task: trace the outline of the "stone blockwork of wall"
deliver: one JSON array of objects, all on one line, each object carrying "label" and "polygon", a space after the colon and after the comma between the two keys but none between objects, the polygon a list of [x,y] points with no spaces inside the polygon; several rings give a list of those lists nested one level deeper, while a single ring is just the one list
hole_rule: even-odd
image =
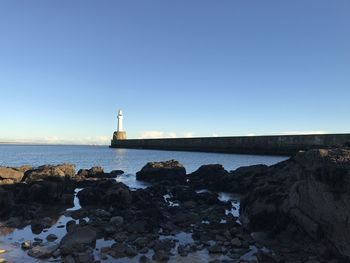
[{"label": "stone blockwork of wall", "polygon": [[347,143],[350,143],[350,134],[323,134],[321,135],[294,135],[272,136],[253,136],[231,137],[214,137],[176,138],[154,139],[146,139],[112,140],[111,147],[116,148],[152,149],[167,150],[191,151],[214,152],[231,153],[254,154],[281,155],[292,155],[301,150],[305,150],[317,148],[326,148],[332,146],[341,146]]}]

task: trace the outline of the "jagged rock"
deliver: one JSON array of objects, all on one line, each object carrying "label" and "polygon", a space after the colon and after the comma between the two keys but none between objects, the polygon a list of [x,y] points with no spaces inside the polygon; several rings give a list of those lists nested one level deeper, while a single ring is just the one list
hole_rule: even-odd
[{"label": "jagged rock", "polygon": [[196,176],[204,178],[208,180],[216,180],[220,179],[222,176],[226,176],[229,174],[228,173],[221,164],[210,164],[208,165],[203,165],[200,167],[195,171],[188,176],[192,177],[190,176]]},{"label": "jagged rock", "polygon": [[79,176],[89,178],[95,178],[102,177],[104,175],[104,171],[102,167],[98,166],[96,166],[89,169],[80,169],[77,174]]},{"label": "jagged rock", "polygon": [[139,263],[148,263],[152,261],[147,257],[148,256],[142,255],[139,260]]},{"label": "jagged rock", "polygon": [[123,217],[119,216],[114,216],[116,217],[112,217],[110,220],[110,223],[115,226],[119,226],[123,224],[124,220]]},{"label": "jagged rock", "polygon": [[208,252],[212,254],[215,254],[222,253],[222,247],[219,245],[213,245],[209,247],[208,248]]},{"label": "jagged rock", "polygon": [[91,251],[87,250],[89,251],[79,252],[74,253],[74,257],[75,263],[95,263],[94,257],[92,251]]},{"label": "jagged rock", "polygon": [[86,247],[89,246],[93,246],[96,240],[96,231],[92,228],[88,226],[83,226],[85,227],[78,227],[67,233],[62,239],[60,243],[60,250],[62,255],[66,255],[70,254],[74,252],[81,252],[85,251]]},{"label": "jagged rock", "polygon": [[109,173],[117,177],[118,176],[124,174],[124,171],[122,170],[113,170]]},{"label": "jagged rock", "polygon": [[37,181],[30,183],[26,191],[22,192],[23,197],[26,201],[48,204],[62,204],[73,205],[74,196],[72,187],[64,182],[47,181],[46,180],[42,181]]},{"label": "jagged rock", "polygon": [[36,181],[48,180],[53,181],[62,181],[66,178],[73,178],[75,175],[75,166],[72,164],[61,164],[59,165],[47,165],[39,166],[38,168],[30,170],[26,172],[24,177],[23,177],[22,181],[26,181],[24,182],[29,183]]},{"label": "jagged rock", "polygon": [[58,249],[59,245],[60,244],[45,243],[47,244],[43,244],[36,246],[32,247],[28,252],[28,255],[35,258],[41,258],[39,259],[47,258],[51,257],[54,252]]},{"label": "jagged rock", "polygon": [[24,165],[16,167],[11,167],[16,170],[24,173],[34,168],[30,165]]},{"label": "jagged rock", "polygon": [[136,173],[136,179],[139,180],[155,182],[164,180],[179,181],[184,181],[186,176],[186,171],[184,167],[178,161],[174,160],[168,160],[170,161],[158,162],[150,162],[145,165],[140,171]]},{"label": "jagged rock", "polygon": [[235,238],[231,240],[231,244],[235,247],[241,247],[242,245],[242,243],[239,238]]},{"label": "jagged rock", "polygon": [[93,205],[112,205],[116,207],[123,208],[128,207],[132,200],[132,195],[128,187],[122,183],[118,183],[114,181],[109,181],[107,182],[103,182],[98,184],[94,187],[88,187],[79,192],[77,195],[82,206]]},{"label": "jagged rock", "polygon": [[66,231],[68,232],[72,232],[77,226],[76,221],[74,220],[69,220],[66,224]]},{"label": "jagged rock", "polygon": [[169,252],[167,252],[163,250],[156,250],[154,253],[154,255],[152,257],[153,260],[158,261],[168,261],[169,259]]},{"label": "jagged rock", "polygon": [[125,250],[126,252],[126,245],[122,243],[114,243],[111,247],[111,248],[108,253],[110,255],[114,258],[118,258],[125,257],[126,255]]},{"label": "jagged rock", "polygon": [[298,224],[313,239],[324,243],[335,253],[350,260],[350,245],[348,241],[350,236],[349,220],[350,210],[350,149],[334,149],[313,150],[298,153],[295,157],[270,167],[259,177],[255,177],[254,186],[241,201],[241,222],[253,231],[266,230],[278,231],[286,228],[289,222]]},{"label": "jagged rock", "polygon": [[6,184],[17,183],[21,181],[24,175],[24,172],[21,171],[14,168],[0,166],[0,184]]}]

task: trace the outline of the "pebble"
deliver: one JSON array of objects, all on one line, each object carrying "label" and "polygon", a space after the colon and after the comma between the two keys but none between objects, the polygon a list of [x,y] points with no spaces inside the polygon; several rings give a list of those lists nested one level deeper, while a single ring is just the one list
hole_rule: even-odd
[{"label": "pebble", "polygon": [[242,243],[239,238],[235,238],[231,240],[231,244],[236,247],[241,247],[242,245]]},{"label": "pebble", "polygon": [[49,234],[46,238],[47,241],[54,241],[55,240],[59,238],[54,234]]},{"label": "pebble", "polygon": [[22,241],[21,247],[22,249],[27,250],[31,248],[31,242],[29,241],[24,241],[23,243]]}]

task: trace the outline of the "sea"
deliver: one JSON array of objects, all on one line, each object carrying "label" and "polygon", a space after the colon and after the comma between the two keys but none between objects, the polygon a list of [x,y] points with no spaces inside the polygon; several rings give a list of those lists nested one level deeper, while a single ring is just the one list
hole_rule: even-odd
[{"label": "sea", "polygon": [[138,171],[148,162],[174,159],[183,164],[189,174],[205,164],[222,164],[226,170],[233,170],[239,167],[260,164],[272,165],[287,158],[283,156],[246,155],[240,154],[212,153],[153,150],[131,149],[117,149],[106,146],[65,145],[24,145],[0,144],[0,166],[15,166],[26,165],[39,166],[45,164],[53,164],[68,163],[75,164],[77,170],[83,168],[90,168],[93,166],[102,166],[106,172],[116,169],[122,170],[128,174],[134,174]]},{"label": "sea", "polygon": [[[180,162],[186,169],[187,173],[191,173],[204,164],[222,164],[228,171],[237,169],[239,167],[260,164],[271,165],[289,158],[284,156],[247,155],[237,154],[193,152],[150,150],[132,149],[116,149],[105,146],[67,145],[26,145],[0,144],[0,166],[12,166],[31,165],[35,167],[46,164],[51,164],[70,163],[75,165],[77,170],[84,168],[90,168],[94,166],[101,166],[107,172],[118,169],[126,172],[116,179],[133,188],[143,188],[149,185],[136,180],[136,172],[140,170],[147,162],[162,161],[174,159]],[[73,218],[63,214],[58,217],[57,222],[44,232],[39,234],[31,232],[31,227],[27,226],[21,229],[14,229],[5,227],[0,221],[0,253],[2,249],[6,252],[0,254],[0,260],[7,260],[10,262],[34,262],[55,262],[55,259],[41,260],[29,257],[26,251],[21,250],[21,242],[28,240],[33,240],[36,238],[44,239],[50,233],[56,234],[60,240],[66,233],[65,228],[60,228]],[[169,262],[207,262],[216,258],[208,254],[207,249],[190,254],[187,258],[175,257],[171,258]],[[234,208],[232,211],[226,211],[237,217],[239,216],[239,197],[233,195],[228,193],[218,193],[219,199],[225,201],[231,201]],[[109,246],[115,241],[111,240],[97,240],[95,250],[95,258],[98,260],[101,255],[99,252],[100,247]],[[183,232],[174,237],[179,240],[179,244],[192,242],[191,233],[185,233]],[[117,260],[110,258],[102,262],[138,262],[138,256],[132,259],[126,258]],[[74,202],[74,206],[67,210],[76,210],[80,208],[79,200],[75,196]],[[252,259],[254,256],[255,247],[251,247],[251,250],[245,255],[246,259]],[[77,192],[82,189],[76,189]]]}]

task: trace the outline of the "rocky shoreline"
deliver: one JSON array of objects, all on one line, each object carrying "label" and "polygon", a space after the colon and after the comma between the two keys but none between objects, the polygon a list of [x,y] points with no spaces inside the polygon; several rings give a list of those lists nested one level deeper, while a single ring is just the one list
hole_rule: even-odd
[{"label": "rocky shoreline", "polygon": [[[118,260],[141,262],[162,262],[173,261],[192,262],[191,255],[205,253],[207,261],[218,262],[350,262],[350,148],[337,148],[299,152],[296,156],[272,166],[260,165],[239,168],[229,172],[221,164],[203,165],[195,172],[188,174],[183,166],[174,160],[146,164],[136,175],[136,179],[151,183],[149,187],[142,189],[133,189],[115,179],[124,173],[118,169],[107,174],[100,166],[76,171],[72,164],[14,167],[0,167],[0,232],[30,226],[33,233],[45,233],[45,237],[21,241],[19,249],[24,250],[31,257],[44,260],[70,263],[79,262],[111,262]],[[57,226],[64,230],[63,236],[59,237],[50,230],[62,214],[71,220]],[[234,202],[220,198],[219,192],[241,195],[239,212]],[[11,262],[2,246],[0,242],[0,262]],[[98,240],[105,240],[105,246],[95,247]],[[76,198],[80,204],[76,209],[67,209],[75,206]]]}]

